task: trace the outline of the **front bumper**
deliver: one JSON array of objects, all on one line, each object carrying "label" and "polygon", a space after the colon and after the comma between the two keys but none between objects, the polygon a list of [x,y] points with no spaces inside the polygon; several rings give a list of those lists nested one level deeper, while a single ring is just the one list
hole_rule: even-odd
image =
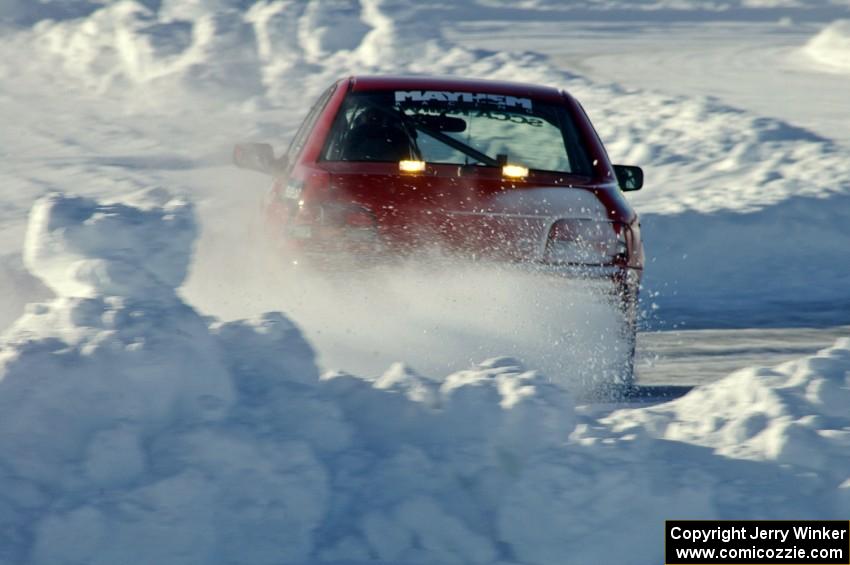
[{"label": "front bumper", "polygon": [[294,266],[329,273],[348,273],[404,265],[427,266],[434,269],[455,269],[460,267],[483,268],[506,271],[527,273],[553,279],[563,279],[586,282],[587,284],[610,290],[619,294],[625,292],[636,294],[642,277],[642,269],[620,265],[574,264],[558,264],[530,261],[497,261],[461,255],[446,255],[437,251],[430,253],[397,254],[380,252],[337,253],[329,252],[312,252],[301,248],[296,255],[286,254],[287,258]]}]

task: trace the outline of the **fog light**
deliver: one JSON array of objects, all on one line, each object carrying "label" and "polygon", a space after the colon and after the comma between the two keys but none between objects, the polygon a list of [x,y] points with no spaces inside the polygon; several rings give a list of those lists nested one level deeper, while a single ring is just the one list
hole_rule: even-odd
[{"label": "fog light", "polygon": [[503,166],[502,171],[503,176],[511,178],[524,178],[528,176],[529,170],[528,168],[520,165],[508,164]]},{"label": "fog light", "polygon": [[399,171],[407,173],[417,173],[424,172],[427,164],[423,161],[413,160],[401,160],[399,163]]}]

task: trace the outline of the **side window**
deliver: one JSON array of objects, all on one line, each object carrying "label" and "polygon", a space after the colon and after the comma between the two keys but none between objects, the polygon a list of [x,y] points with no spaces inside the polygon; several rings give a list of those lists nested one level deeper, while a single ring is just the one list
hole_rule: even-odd
[{"label": "side window", "polygon": [[342,156],[344,149],[344,141],[349,131],[355,115],[360,109],[354,97],[348,96],[343,103],[343,105],[336,117],[332,126],[328,141],[322,155],[322,160],[335,161],[342,160]]},{"label": "side window", "polygon": [[294,164],[315,124],[316,121],[336,89],[337,85],[335,83],[324,92],[310,110],[295,135],[286,153],[288,155],[290,165]]}]

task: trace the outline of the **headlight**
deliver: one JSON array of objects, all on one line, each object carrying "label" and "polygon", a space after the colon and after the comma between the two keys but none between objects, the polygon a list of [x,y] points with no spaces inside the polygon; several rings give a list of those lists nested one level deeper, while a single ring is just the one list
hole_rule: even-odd
[{"label": "headlight", "polygon": [[628,253],[626,234],[628,228],[624,223],[581,219],[566,219],[557,221],[551,228],[547,244],[546,258],[549,262],[560,263],[601,264],[610,264],[627,259]]}]

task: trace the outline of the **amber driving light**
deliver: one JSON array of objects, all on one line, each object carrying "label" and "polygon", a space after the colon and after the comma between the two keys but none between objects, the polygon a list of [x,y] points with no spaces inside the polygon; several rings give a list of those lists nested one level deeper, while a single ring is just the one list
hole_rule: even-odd
[{"label": "amber driving light", "polygon": [[412,173],[417,173],[425,171],[426,164],[424,161],[412,160],[401,160],[399,163],[399,169],[401,172]]},{"label": "amber driving light", "polygon": [[502,171],[503,176],[511,178],[523,178],[527,177],[529,172],[528,168],[523,166],[517,165],[508,164],[503,166]]}]

